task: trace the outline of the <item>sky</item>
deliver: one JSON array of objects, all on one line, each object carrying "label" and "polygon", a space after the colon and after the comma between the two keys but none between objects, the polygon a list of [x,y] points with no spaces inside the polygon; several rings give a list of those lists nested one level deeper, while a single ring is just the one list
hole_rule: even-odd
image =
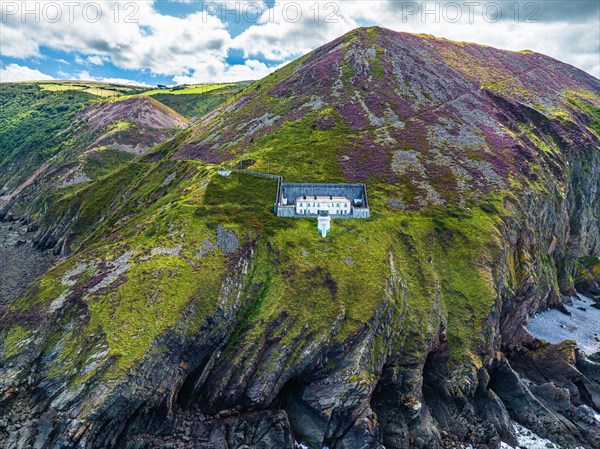
[{"label": "sky", "polygon": [[92,80],[147,85],[163,84],[168,85],[260,79],[283,65],[357,27],[377,25],[399,31],[424,33],[459,41],[475,42],[509,50],[530,50],[542,53],[573,65],[600,79],[600,0],[482,1],[430,1],[362,0],[322,1],[312,0],[208,1],[194,0],[92,1],[0,0],[0,82],[53,79]]}]

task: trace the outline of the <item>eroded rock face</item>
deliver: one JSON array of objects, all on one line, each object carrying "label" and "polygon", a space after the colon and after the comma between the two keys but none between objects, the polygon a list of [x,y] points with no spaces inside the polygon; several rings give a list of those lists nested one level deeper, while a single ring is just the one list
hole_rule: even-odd
[{"label": "eroded rock face", "polygon": [[221,251],[225,254],[229,254],[234,253],[238,249],[239,245],[239,240],[235,232],[226,230],[222,225],[217,228],[217,245]]},{"label": "eroded rock face", "polygon": [[600,302],[600,258],[596,257],[590,257],[580,261],[580,268],[575,279],[575,286],[578,291],[593,298]]},{"label": "eroded rock face", "polygon": [[[519,421],[540,435],[566,447],[595,447],[600,435],[600,428],[592,413],[600,383],[599,362],[578,354],[572,344],[551,345],[540,343],[513,353],[510,362],[499,352],[480,366],[472,361],[459,364],[450,361],[443,338],[431,348],[425,360],[392,357],[378,363],[380,376],[365,379],[353,373],[351,361],[360,353],[369,352],[368,344],[374,330],[365,332],[346,352],[316,352],[317,361],[296,378],[287,382],[263,411],[259,401],[253,406],[246,400],[212,402],[209,381],[225,332],[226,313],[211,320],[217,327],[209,326],[187,341],[172,335],[160,344],[168,349],[160,359],[149,360],[138,368],[138,373],[111,392],[108,384],[92,386],[99,406],[85,423],[68,416],[81,416],[90,404],[80,396],[83,386],[68,389],[48,381],[35,372],[21,382],[23,371],[3,380],[3,404],[11,404],[11,411],[0,424],[6,448],[51,447],[188,448],[292,447],[295,440],[315,449],[327,445],[331,448],[443,448],[466,442],[482,448],[498,448],[500,441],[515,442],[509,420]],[[385,314],[379,318],[382,327],[390,326],[392,314]],[[327,360],[334,361],[338,368],[327,368]],[[235,373],[242,365],[229,368]]]},{"label": "eroded rock face", "polygon": [[540,393],[549,393],[547,401],[554,402],[557,407],[564,406],[564,400],[552,401],[554,394],[558,393],[559,397],[564,395],[575,405],[588,403],[597,409],[600,405],[600,385],[598,381],[598,373],[593,373],[599,366],[582,355],[579,355],[580,365],[586,367],[592,378],[590,379],[577,368],[577,350],[573,341],[566,341],[556,345],[537,343],[532,350],[524,349],[511,353],[512,364],[516,369],[533,382],[542,385],[544,381],[550,382],[555,389],[563,389],[556,392],[547,388],[541,388]]}]

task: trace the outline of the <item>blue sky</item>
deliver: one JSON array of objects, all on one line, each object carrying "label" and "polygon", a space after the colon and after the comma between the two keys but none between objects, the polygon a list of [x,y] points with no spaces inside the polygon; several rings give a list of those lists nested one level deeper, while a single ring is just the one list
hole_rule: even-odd
[{"label": "blue sky", "polygon": [[72,2],[42,0],[29,2],[4,0],[1,4],[0,53],[0,81],[15,81],[33,79],[71,79],[116,81],[151,85],[259,79],[284,64],[358,26],[378,25],[401,31],[431,34],[455,40],[475,42],[512,50],[527,49],[544,53],[574,65],[596,76],[600,77],[600,2],[595,0],[520,2],[509,1],[479,2],[477,6],[461,2],[409,2],[388,0],[338,1],[234,1],[169,0]]}]

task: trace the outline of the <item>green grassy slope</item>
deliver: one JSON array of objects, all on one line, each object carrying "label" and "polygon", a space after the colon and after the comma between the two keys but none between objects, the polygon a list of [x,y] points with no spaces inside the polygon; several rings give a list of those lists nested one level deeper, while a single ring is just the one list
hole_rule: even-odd
[{"label": "green grassy slope", "polygon": [[[494,298],[490,265],[498,252],[496,227],[500,217],[479,209],[459,214],[443,209],[428,217],[412,214],[390,216],[381,214],[381,198],[373,195],[374,220],[335,220],[331,237],[323,240],[315,230],[314,220],[279,220],[272,213],[276,182],[243,174],[219,177],[212,168],[200,163],[181,161],[148,162],[140,161],[56,200],[50,216],[76,215],[75,238],[88,249],[52,270],[6,313],[42,314],[58,296],[74,294],[87,303],[88,324],[68,336],[60,363],[65,369],[84,360],[74,354],[91,334],[101,335],[115,361],[105,375],[117,376],[141,358],[153,340],[175,324],[183,310],[201,301],[198,321],[189,323],[193,328],[210,314],[221,285],[229,275],[226,268],[236,254],[226,254],[216,246],[217,227],[222,226],[238,235],[241,247],[249,245],[257,248],[248,285],[263,284],[263,290],[233,334],[230,348],[251,347],[259,334],[282,312],[290,316],[290,326],[284,341],[293,341],[307,324],[313,333],[326,336],[340,316],[346,317],[333,341],[343,341],[367,322],[381,301],[389,301],[404,311],[405,321],[399,346],[422,332],[423,324],[432,332],[442,318],[435,310],[441,301],[443,315],[448,319],[448,336],[456,358],[481,342],[482,323]],[[105,268],[126,254],[129,265],[117,282],[90,296],[86,291],[94,278],[107,274]],[[64,282],[69,272],[80,266],[74,287]],[[414,342],[416,351],[425,351],[425,341]],[[174,182],[164,186],[164,181],[175,173]],[[206,253],[198,255],[204,243]]]},{"label": "green grassy slope", "polygon": [[[119,97],[125,95],[129,95],[143,92],[148,90],[149,88],[139,86],[108,83],[103,82],[83,81],[54,81],[38,82],[32,83],[39,86],[42,90],[51,91],[73,92],[75,91],[84,92],[99,97]],[[29,84],[27,83],[19,83],[22,84]]]},{"label": "green grassy slope", "polygon": [[[0,138],[4,139],[2,167],[6,167],[0,176],[0,182],[4,187],[3,199],[5,204],[11,203],[11,213],[36,217],[43,216],[55,192],[70,191],[73,185],[86,184],[124,166],[136,157],[188,125],[187,120],[163,104],[148,97],[132,97],[117,101],[99,101],[97,97],[78,91],[52,90],[39,89],[39,85],[5,85],[4,97],[10,117],[3,117]],[[22,92],[27,92],[34,103],[13,101]]]}]

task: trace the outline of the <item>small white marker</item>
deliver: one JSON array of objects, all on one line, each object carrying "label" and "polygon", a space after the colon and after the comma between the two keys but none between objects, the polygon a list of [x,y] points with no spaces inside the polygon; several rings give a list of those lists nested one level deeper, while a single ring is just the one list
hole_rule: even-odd
[{"label": "small white marker", "polygon": [[328,211],[324,211],[322,210],[318,212],[318,229],[321,234],[324,239],[330,231],[331,218]]}]

